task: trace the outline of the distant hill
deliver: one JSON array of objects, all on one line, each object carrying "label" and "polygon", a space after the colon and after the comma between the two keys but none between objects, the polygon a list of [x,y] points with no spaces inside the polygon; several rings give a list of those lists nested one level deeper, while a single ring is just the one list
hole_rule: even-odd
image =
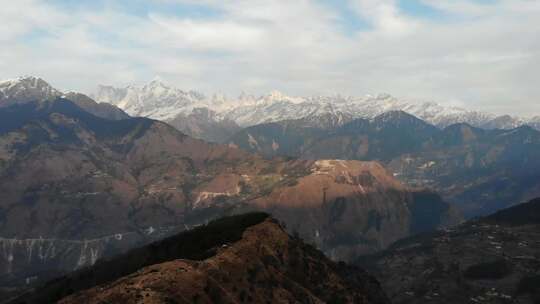
[{"label": "distant hill", "polygon": [[540,131],[524,126],[509,130],[486,130],[473,127],[467,124],[456,124],[441,129],[404,112],[399,111],[385,113],[371,120],[356,119],[339,126],[331,128],[320,128],[301,120],[285,121],[259,125],[247,128],[230,138],[230,144],[247,151],[259,153],[267,157],[288,156],[306,159],[340,159],[349,160],[380,161],[398,178],[412,187],[429,188],[441,193],[446,200],[457,204],[468,217],[488,214],[511,205],[540,195],[540,145]]},{"label": "distant hill", "polygon": [[513,225],[517,226],[530,224],[535,225],[540,225],[540,197],[527,203],[522,204],[506,209],[499,211],[494,214],[487,217],[484,220],[488,222],[499,223],[497,224]]},{"label": "distant hill", "polygon": [[540,302],[540,211],[540,198],[535,200],[506,209],[489,216],[470,221],[454,228],[434,233],[416,236],[396,242],[387,250],[372,256],[364,256],[359,259],[359,264],[369,268],[382,283],[384,289],[394,303],[528,303],[535,304]]}]

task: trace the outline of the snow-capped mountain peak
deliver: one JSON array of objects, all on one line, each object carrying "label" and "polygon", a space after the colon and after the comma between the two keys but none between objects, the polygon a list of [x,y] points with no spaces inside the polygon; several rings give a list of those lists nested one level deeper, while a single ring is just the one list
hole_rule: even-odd
[{"label": "snow-capped mountain peak", "polygon": [[269,95],[267,95],[265,99],[270,100],[276,101],[277,100],[286,100],[291,99],[291,98],[280,91],[276,90],[272,90]]},{"label": "snow-capped mountain peak", "polygon": [[205,107],[206,97],[201,93],[194,91],[186,91],[170,86],[157,77],[148,83],[141,86],[135,86],[131,85],[123,88],[116,88],[109,86],[100,85],[94,97],[96,100],[110,103],[119,107],[132,116],[139,116],[150,117],[155,119],[166,120],[174,119],[178,114],[182,114],[190,113],[195,107]]},{"label": "snow-capped mountain peak", "polygon": [[32,76],[24,76],[13,79],[0,81],[0,104],[3,106],[10,104],[21,103],[31,101],[40,101],[53,99],[62,95],[60,91],[54,88],[44,80],[38,77]]},{"label": "snow-capped mountain peak", "polygon": [[150,81],[150,83],[154,83],[163,84],[167,82],[161,77],[162,76],[157,75]]},{"label": "snow-capped mountain peak", "polygon": [[121,89],[116,89],[101,85],[95,98],[100,101],[109,102],[118,106],[130,114],[136,116],[144,116],[167,121],[171,121],[180,114],[189,115],[197,108],[207,108],[216,113],[216,119],[225,119],[233,121],[244,127],[263,123],[306,118],[315,119],[320,116],[328,119],[327,115],[342,116],[333,120],[338,122],[350,119],[359,118],[372,119],[384,113],[392,111],[403,111],[439,127],[445,127],[457,123],[467,123],[473,126],[489,128],[509,128],[528,123],[529,121],[514,117],[498,117],[492,114],[455,107],[442,105],[435,102],[412,102],[398,98],[386,93],[375,95],[368,95],[361,97],[345,97],[340,95],[304,97],[289,96],[279,91],[272,91],[268,94],[258,97],[244,93],[234,99],[229,99],[223,95],[213,95],[209,98],[195,91],[184,91],[165,84],[161,79],[157,79],[142,87],[128,87]]}]

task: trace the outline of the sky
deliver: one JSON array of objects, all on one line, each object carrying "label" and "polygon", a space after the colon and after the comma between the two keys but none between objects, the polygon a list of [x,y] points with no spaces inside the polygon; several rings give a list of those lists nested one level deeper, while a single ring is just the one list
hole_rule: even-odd
[{"label": "sky", "polygon": [[243,92],[260,95],[278,90],[290,95],[305,96],[335,94],[360,96],[367,94],[387,93],[411,100],[432,101],[502,114],[506,113],[524,116],[540,115],[540,0],[219,0],[16,0],[0,0],[0,79],[34,74],[43,78],[57,88],[92,93],[99,83],[120,86],[145,83],[157,76],[176,87],[211,94],[217,92],[235,96]]}]

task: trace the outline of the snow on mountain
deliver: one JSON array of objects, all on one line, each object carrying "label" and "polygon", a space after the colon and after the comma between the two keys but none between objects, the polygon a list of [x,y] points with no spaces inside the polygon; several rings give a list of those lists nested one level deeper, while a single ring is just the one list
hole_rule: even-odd
[{"label": "snow on mountain", "polygon": [[381,94],[376,96],[355,97],[329,96],[323,96],[304,98],[300,101],[291,102],[282,98],[270,100],[266,97],[264,102],[236,108],[224,114],[224,115],[242,125],[246,126],[287,119],[293,119],[311,116],[318,116],[325,113],[342,113],[353,117],[371,119],[388,111],[404,111],[440,127],[444,127],[459,122],[466,122],[474,125],[481,126],[495,118],[493,115],[452,107],[445,107],[432,102],[422,103],[412,103],[401,100],[387,94]]},{"label": "snow on mountain", "polygon": [[108,119],[115,120],[130,118],[125,112],[109,103],[97,103],[89,97],[80,93],[71,91],[63,92],[53,87],[44,80],[38,77],[30,76],[25,76],[14,79],[0,81],[0,107],[5,107],[17,104],[21,104],[31,102],[39,102],[55,100],[57,98],[61,97],[69,100],[84,110],[96,116]]},{"label": "snow on mountain", "polygon": [[117,106],[133,116],[142,116],[160,120],[171,120],[179,114],[189,114],[195,107],[205,107],[205,96],[195,91],[185,91],[166,85],[160,79],[156,79],[143,86],[130,86],[123,88],[116,88],[109,86],[99,86],[97,93],[92,97],[101,102],[107,102]]},{"label": "snow on mountain", "polygon": [[[214,95],[209,98],[200,93],[192,91],[183,91],[167,85],[157,79],[141,87],[129,86],[121,89],[105,86],[100,86],[95,98],[100,101],[109,102],[123,109],[130,114],[136,116],[144,116],[171,122],[178,114],[189,115],[196,108],[207,108],[215,112],[217,120],[229,119],[243,127],[272,122],[304,118],[325,117],[329,114],[339,117],[365,118],[370,119],[389,111],[404,111],[435,125],[439,127],[444,127],[457,123],[467,123],[476,127],[510,129],[528,123],[525,119],[508,116],[497,116],[492,114],[455,107],[444,106],[433,102],[411,102],[399,99],[387,94],[381,94],[374,96],[369,95],[362,97],[346,97],[338,95],[330,96],[300,97],[291,97],[277,91],[258,97],[244,93],[235,99],[228,99],[221,95]],[[540,126],[540,121],[535,123]]]},{"label": "snow on mountain", "polygon": [[4,106],[31,101],[40,101],[53,99],[62,95],[62,93],[54,88],[41,78],[32,76],[26,76],[13,79],[0,81],[0,106]]},{"label": "snow on mountain", "polygon": [[[540,117],[525,119],[508,115],[498,116],[489,113],[445,106],[432,102],[410,102],[396,98],[388,94],[370,95],[359,97],[345,97],[340,95],[305,97],[292,97],[277,91],[259,97],[243,93],[238,98],[230,99],[222,95],[215,94],[209,97],[195,91],[185,91],[166,84],[158,78],[142,86],[128,86],[124,88],[117,88],[110,86],[99,86],[97,92],[94,96],[95,100],[112,104],[122,109],[132,116],[143,116],[170,122],[179,116],[191,115],[196,109],[206,108],[215,113],[211,119],[218,121],[233,121],[243,127],[264,123],[307,118],[314,124],[317,119],[322,118],[327,122],[332,119],[338,124],[356,118],[364,118],[371,119],[388,111],[404,111],[439,127],[444,127],[457,123],[467,123],[473,126],[490,129],[511,129],[526,124],[540,130]],[[32,76],[26,76],[0,82],[0,107],[32,100],[48,100],[65,95],[40,78]]]}]

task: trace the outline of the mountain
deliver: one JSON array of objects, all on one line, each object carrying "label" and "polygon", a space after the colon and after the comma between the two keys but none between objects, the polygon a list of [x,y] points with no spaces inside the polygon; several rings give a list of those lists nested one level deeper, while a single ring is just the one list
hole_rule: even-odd
[{"label": "mountain", "polygon": [[0,187],[3,194],[0,203],[0,240],[3,249],[0,255],[0,281],[11,286],[14,282],[39,281],[53,273],[61,273],[92,264],[100,257],[120,252],[155,239],[169,231],[180,231],[208,218],[197,219],[197,211],[186,213],[192,201],[190,190],[213,175],[207,171],[215,170],[215,165],[203,163],[216,158],[225,163],[228,159],[247,160],[242,152],[208,144],[189,138],[163,123],[141,118],[118,120],[108,120],[90,114],[66,99],[60,98],[52,101],[30,102],[0,109]]},{"label": "mountain", "polygon": [[[429,192],[409,190],[387,172],[380,164],[372,162],[344,161],[336,160],[317,160],[307,167],[300,161],[284,173],[288,176],[294,175],[300,176],[283,187],[269,188],[263,196],[254,198],[243,212],[247,210],[265,210],[284,222],[289,230],[296,233],[305,240],[313,243],[333,259],[347,261],[360,254],[382,250],[396,240],[413,234],[451,225],[458,221],[459,217],[452,208],[437,195]],[[310,174],[300,173],[307,169]],[[424,214],[431,215],[425,218]]]},{"label": "mountain", "polygon": [[89,97],[83,94],[75,92],[67,92],[62,97],[66,99],[71,101],[84,110],[96,116],[107,119],[112,120],[117,120],[126,119],[130,117],[129,115],[117,107],[112,105],[108,103],[98,103]]},{"label": "mountain", "polygon": [[133,116],[147,117],[164,121],[170,124],[189,136],[213,142],[223,142],[241,128],[236,123],[219,115],[213,109],[217,104],[219,99],[215,97],[211,107],[204,95],[195,91],[185,91],[169,86],[158,78],[143,86],[130,86],[123,88],[117,88],[109,86],[99,86],[94,99],[118,106]]},{"label": "mountain", "polygon": [[540,132],[529,127],[521,127],[511,130],[482,130],[463,124],[458,124],[447,128],[434,138],[431,143],[426,143],[424,150],[413,154],[405,154],[391,161],[388,165],[389,169],[398,174],[401,180],[408,180],[410,185],[417,185],[433,189],[442,194],[445,199],[456,204],[469,217],[489,214],[517,203],[531,199],[540,195],[540,177],[539,173],[540,162],[536,156],[540,151]]},{"label": "mountain", "polygon": [[288,228],[336,259],[348,260],[359,254],[379,251],[400,238],[452,224],[459,219],[450,206],[434,193],[414,191],[404,186],[377,162],[321,160],[269,159],[225,145],[211,144],[186,136],[167,124],[145,118],[110,120],[95,116],[65,98],[59,97],[53,100],[30,102],[0,108],[0,233],[2,250],[0,254],[0,282],[7,282],[9,288],[18,288],[14,282],[30,282],[30,287],[53,273],[63,273],[93,264],[98,259],[118,253],[168,234],[198,225],[219,216],[257,210],[270,212],[285,223]]},{"label": "mountain", "polygon": [[156,79],[141,87],[131,86],[123,88],[116,88],[109,86],[99,86],[94,98],[99,101],[111,103],[121,108],[132,116],[150,117],[156,119],[165,121],[173,118],[180,113],[188,113],[184,108],[192,107],[196,103],[204,100],[204,96],[198,92],[192,91],[184,91],[168,86],[158,79]]},{"label": "mountain", "polygon": [[393,303],[536,303],[540,302],[540,221],[540,198],[525,204],[515,206],[487,217],[473,220],[454,228],[431,234],[417,236],[400,241],[391,246],[388,250],[375,255],[360,258],[359,264],[366,266],[378,277]]},{"label": "mountain", "polygon": [[31,101],[52,100],[62,95],[62,93],[51,86],[41,78],[30,76],[22,77],[15,79],[0,81],[0,107],[8,106],[16,104],[24,103]]},{"label": "mountain", "polygon": [[501,210],[491,215],[484,218],[484,221],[499,224],[511,226],[537,225],[540,224],[540,198],[527,202],[510,208]]},{"label": "mountain", "polygon": [[529,125],[534,128],[534,120],[532,119],[528,121],[510,116],[511,115],[503,115],[493,118],[492,120],[478,126],[487,129],[513,129],[525,125]]},{"label": "mountain", "polygon": [[74,92],[63,93],[53,87],[43,79],[31,76],[26,76],[10,80],[0,81],[0,107],[5,107],[18,104],[24,104],[28,102],[32,102],[51,101],[61,97],[68,99],[84,110],[97,116],[103,118],[117,120],[129,118],[127,114],[118,108],[108,103],[98,103],[89,97],[83,94]]},{"label": "mountain", "polygon": [[290,235],[273,219],[264,214],[252,213],[213,221],[209,224],[133,251],[108,261],[103,261],[88,269],[77,272],[51,282],[33,293],[11,303],[106,303],[112,302],[131,303],[139,301],[147,303],[293,303],[389,303],[377,281],[360,268],[331,261],[313,247]]},{"label": "mountain", "polygon": [[508,207],[508,203],[523,201],[540,195],[539,171],[540,163],[535,155],[540,154],[540,132],[530,127],[524,126],[509,130],[485,130],[466,124],[455,124],[442,130],[403,111],[391,111],[380,115],[371,120],[356,119],[333,129],[323,129],[304,124],[302,120],[277,122],[249,127],[234,135],[230,140],[230,145],[235,146],[247,151],[259,153],[266,157],[283,156],[298,157],[304,159],[339,159],[373,161],[380,161],[388,167],[392,174],[411,187],[430,188],[442,194],[445,200],[457,204],[468,217],[488,214],[504,207]]},{"label": "mountain", "polygon": [[411,102],[399,99],[387,94],[381,94],[374,96],[369,95],[362,97],[346,97],[339,95],[330,96],[296,97],[289,96],[277,91],[259,97],[243,94],[237,98],[228,98],[216,95],[209,97],[194,91],[184,91],[163,83],[158,79],[140,87],[130,86],[123,88],[116,88],[109,86],[99,86],[94,99],[114,104],[134,116],[142,116],[170,122],[180,115],[189,115],[195,108],[205,108],[216,113],[216,122],[226,119],[244,127],[276,122],[309,118],[316,122],[316,118],[332,116],[334,121],[343,123],[356,118],[372,119],[386,112],[393,111],[404,111],[440,128],[444,128],[457,123],[466,123],[479,128],[496,129],[512,129],[528,123],[534,127],[538,127],[538,119],[527,119],[506,115],[498,116],[493,114],[469,110],[462,108],[445,106],[432,102]]},{"label": "mountain", "polygon": [[428,140],[439,131],[437,128],[413,116],[402,111],[390,111],[375,117],[372,121],[364,119],[356,119],[334,128],[322,128],[306,123],[305,119],[264,124],[246,128],[236,134],[229,140],[230,144],[251,152],[259,153],[267,157],[282,155],[300,157],[311,159],[327,158],[332,159],[372,159],[387,160],[400,155],[405,151],[409,152],[421,150],[423,143]]},{"label": "mountain", "polygon": [[229,138],[241,129],[235,122],[227,119],[220,119],[215,112],[212,111],[207,108],[194,108],[190,114],[178,114],[174,119],[167,121],[171,126],[192,137],[199,138],[210,142],[223,143]]}]

